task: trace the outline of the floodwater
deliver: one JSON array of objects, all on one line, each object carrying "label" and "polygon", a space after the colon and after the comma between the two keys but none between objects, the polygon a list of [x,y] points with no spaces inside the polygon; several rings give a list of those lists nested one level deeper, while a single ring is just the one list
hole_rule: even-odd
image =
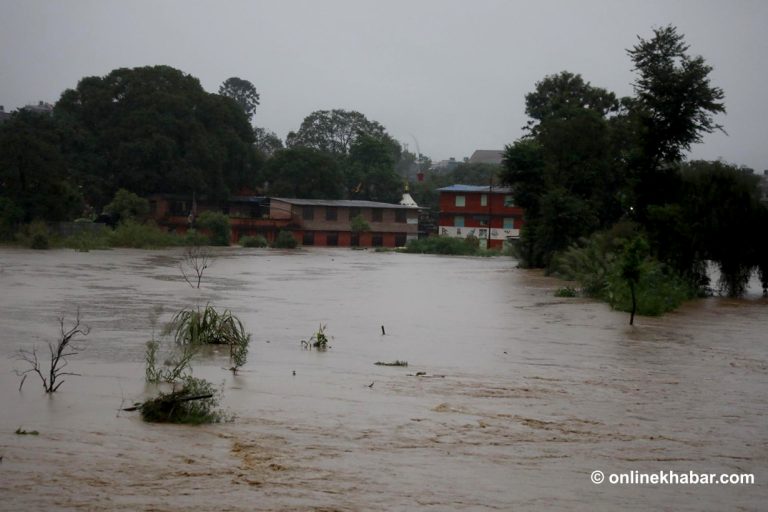
[{"label": "floodwater", "polygon": [[[229,248],[218,251],[198,291],[185,284],[177,267],[182,251],[34,251],[2,248],[0,260],[0,510],[313,510],[317,511],[504,510],[764,510],[768,501],[768,318],[765,300],[754,295],[742,300],[712,298],[693,302],[662,318],[639,318],[631,328],[626,315],[589,300],[554,298],[553,291],[560,283],[535,272],[519,270],[512,259],[443,257],[337,249],[286,252]],[[226,410],[237,417],[230,423],[194,427],[143,423],[136,414],[118,410],[146,396],[143,343],[152,335],[151,313],[162,306],[161,323],[181,308],[208,303],[233,310],[253,335],[248,363],[237,377],[225,370],[226,354],[209,353],[195,363],[195,374],[222,386]],[[60,314],[71,320],[78,310],[91,331],[68,366],[74,375],[50,398],[30,375],[20,393],[14,352],[56,339]],[[594,485],[589,478],[594,469],[610,473],[646,472],[753,473],[755,485]],[[325,352],[303,350],[300,343],[323,323],[333,346]],[[408,360],[408,368],[375,366],[376,361]],[[17,427],[40,435],[15,435]]]}]

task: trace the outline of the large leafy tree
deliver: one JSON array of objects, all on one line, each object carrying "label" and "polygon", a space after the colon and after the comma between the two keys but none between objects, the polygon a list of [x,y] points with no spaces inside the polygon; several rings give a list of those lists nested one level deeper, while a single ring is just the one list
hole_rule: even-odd
[{"label": "large leafy tree", "polygon": [[222,83],[218,91],[220,95],[233,99],[238,104],[245,114],[251,123],[256,111],[256,107],[260,104],[260,96],[255,87],[250,81],[236,77],[230,77]]},{"label": "large leafy tree", "polygon": [[129,69],[118,69],[103,77],[88,77],[81,80],[75,89],[65,91],[56,106],[54,115],[68,130],[63,146],[66,158],[78,175],[88,202],[102,208],[121,187],[140,195],[156,192],[197,193],[222,198],[242,187],[253,187],[258,181],[259,157],[253,146],[254,136],[245,114],[237,104],[229,98],[205,92],[196,78],[168,66],[155,66]]},{"label": "large leafy tree", "polygon": [[1,235],[7,237],[21,224],[37,219],[54,221],[69,220],[82,210],[82,197],[73,179],[61,150],[62,130],[54,118],[49,115],[21,110],[14,113],[11,119],[0,126],[0,227]]},{"label": "large leafy tree", "polygon": [[254,127],[255,146],[265,157],[270,157],[277,151],[284,148],[283,142],[277,134],[262,127]]},{"label": "large leafy tree", "polygon": [[344,193],[343,174],[336,159],[326,153],[310,148],[297,147],[277,151],[267,163],[266,168],[266,174],[269,184],[268,192],[270,196],[317,199],[341,199]]},{"label": "large leafy tree", "polygon": [[319,110],[312,113],[305,118],[297,132],[289,132],[286,141],[287,147],[304,147],[316,149],[337,155],[347,155],[356,139],[362,134],[378,137],[384,136],[385,132],[384,127],[376,121],[369,121],[361,112],[339,109],[332,110]]},{"label": "large leafy tree", "polygon": [[711,85],[709,77],[712,67],[706,64],[702,56],[691,57],[688,53],[689,47],[673,25],[653,30],[654,36],[647,40],[638,37],[639,43],[627,51],[633,63],[638,76],[634,84],[636,96],[635,110],[643,126],[643,148],[650,164],[656,166],[663,162],[675,162],[681,160],[692,144],[701,142],[703,134],[710,133],[723,128],[713,120],[716,114],[725,113],[723,90]]},{"label": "large leafy tree", "polygon": [[621,193],[623,186],[621,158],[612,135],[624,114],[620,102],[614,94],[585,82],[580,75],[564,72],[544,78],[536,84],[535,90],[526,96],[526,111],[530,117],[527,136],[506,148],[502,181],[514,188],[515,202],[525,209],[526,222],[522,235],[522,252],[526,265],[547,266],[554,252],[564,249],[577,240],[597,229],[612,225],[622,214]]},{"label": "large leafy tree", "polygon": [[364,133],[359,135],[351,146],[349,155],[344,162],[348,194],[350,198],[395,203],[401,199],[403,190],[403,183],[402,179],[395,170],[395,165],[400,155],[400,144],[388,136],[376,137]]}]

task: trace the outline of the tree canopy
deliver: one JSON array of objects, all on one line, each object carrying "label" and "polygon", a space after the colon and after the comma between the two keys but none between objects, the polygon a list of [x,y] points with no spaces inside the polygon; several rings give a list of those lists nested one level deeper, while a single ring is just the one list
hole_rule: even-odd
[{"label": "tree canopy", "polygon": [[221,84],[218,93],[223,96],[233,99],[241,108],[247,117],[250,123],[255,115],[256,108],[259,104],[260,96],[255,87],[250,81],[242,79],[238,77],[230,77]]},{"label": "tree canopy", "polygon": [[384,127],[376,121],[369,121],[361,112],[339,109],[332,110],[320,110],[313,112],[304,119],[298,131],[289,133],[286,140],[286,146],[291,147],[300,146],[319,150],[338,155],[347,155],[356,139],[362,134],[378,137],[382,137],[385,133]]},{"label": "tree canopy", "polygon": [[196,78],[168,66],[155,66],[129,69],[118,69],[103,77],[89,77],[81,79],[75,89],[66,90],[55,107],[54,119],[64,127],[67,135],[62,150],[75,169],[87,200],[100,208],[121,188],[142,195],[157,192],[191,193],[197,191],[221,198],[241,187],[256,185],[259,167],[259,158],[253,147],[254,136],[245,114],[232,99],[205,92]]}]

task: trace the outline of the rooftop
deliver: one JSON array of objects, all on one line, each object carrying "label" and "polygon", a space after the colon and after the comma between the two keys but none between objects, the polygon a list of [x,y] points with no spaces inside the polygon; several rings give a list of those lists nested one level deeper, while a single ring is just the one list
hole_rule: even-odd
[{"label": "rooftop", "polygon": [[270,199],[277,201],[281,201],[290,204],[304,206],[325,206],[336,207],[359,208],[385,208],[408,209],[417,209],[418,207],[412,206],[388,203],[360,200],[335,200],[313,199],[289,198],[279,198],[275,197]]},{"label": "rooftop", "polygon": [[469,163],[497,164],[501,164],[503,159],[504,151],[502,150],[476,150],[468,160]]},{"label": "rooftop", "polygon": [[512,188],[500,186],[483,186],[471,185],[455,184],[447,187],[439,188],[438,191],[445,192],[456,192],[493,193],[503,193],[507,194],[512,193]]}]

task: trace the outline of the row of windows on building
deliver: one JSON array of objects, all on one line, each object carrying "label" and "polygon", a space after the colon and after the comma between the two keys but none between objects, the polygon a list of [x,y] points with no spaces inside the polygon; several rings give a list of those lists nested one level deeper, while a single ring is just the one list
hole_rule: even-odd
[{"label": "row of windows on building", "polygon": [[[461,215],[455,215],[453,218],[453,223],[454,227],[465,227],[465,216]],[[503,229],[515,229],[515,219],[511,217],[503,218]],[[488,226],[489,221],[489,217],[485,215],[477,215],[472,218],[477,221],[480,226]]]},{"label": "row of windows on building", "polygon": [[[326,221],[338,221],[338,207],[324,207]],[[302,220],[315,220],[315,207],[311,206],[302,206]],[[383,222],[383,209],[377,208],[371,208],[371,222]],[[400,223],[407,223],[407,210],[403,209],[395,209],[395,222]],[[351,207],[346,209],[350,220],[362,215],[362,208]]]},{"label": "row of windows on building", "polygon": [[[455,207],[466,207],[466,196],[460,195],[455,195]],[[504,195],[504,207],[512,207],[514,204],[512,195]],[[480,197],[480,206],[488,206],[488,194],[482,194]]]},{"label": "row of windows on building", "polygon": [[[339,245],[339,234],[334,232],[324,233],[325,239],[325,246],[335,247]],[[316,233],[311,231],[305,231],[302,237],[302,245],[307,246],[315,245],[315,239]],[[371,233],[371,247],[383,247],[384,243],[384,238],[382,233]],[[407,233],[395,233],[394,240],[397,247],[405,246],[407,242]],[[360,247],[360,233],[352,233],[350,236],[350,245],[353,247]]]}]

